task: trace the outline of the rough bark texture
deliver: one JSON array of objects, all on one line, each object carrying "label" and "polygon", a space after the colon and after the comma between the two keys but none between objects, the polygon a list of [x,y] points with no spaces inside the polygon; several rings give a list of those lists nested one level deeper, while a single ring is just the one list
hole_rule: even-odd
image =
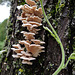
[{"label": "rough bark texture", "polygon": [[[35,37],[38,38],[46,42],[45,47],[45,53],[41,53],[41,57],[40,55],[34,62],[33,60],[33,65],[31,66],[27,65],[23,65],[21,64],[21,60],[19,59],[13,59],[12,56],[13,53],[11,49],[13,43],[17,44],[19,39],[20,40],[24,39],[23,35],[19,32],[22,32],[20,31],[25,29],[21,27],[22,23],[22,22],[17,20],[17,17],[16,16],[22,12],[17,10],[19,9],[16,8],[16,7],[21,4],[22,4],[26,3],[22,0],[18,1],[19,0],[12,0],[11,5],[10,15],[9,22],[7,27],[8,33],[4,49],[8,50],[7,51],[7,52],[3,54],[1,60],[2,58],[0,65],[0,71],[1,69],[0,75],[52,75],[53,72],[57,69],[60,64],[62,56],[61,58],[61,51],[59,45],[53,37],[46,31],[41,27],[41,32],[40,30],[39,34]],[[56,7],[57,3],[58,5],[58,0],[44,0],[44,7],[49,19],[50,19],[50,21],[57,32],[63,44],[66,56],[66,61],[68,57],[74,50],[73,46],[75,43],[74,44],[75,39],[74,34],[75,36],[75,10],[74,12],[75,8],[75,0],[67,0],[65,1],[65,5],[60,7],[58,6]],[[66,69],[61,71],[59,74],[60,75],[73,75],[73,74],[74,61],[71,61],[68,65]],[[48,25],[44,19],[43,20],[43,25],[48,26]]]}]

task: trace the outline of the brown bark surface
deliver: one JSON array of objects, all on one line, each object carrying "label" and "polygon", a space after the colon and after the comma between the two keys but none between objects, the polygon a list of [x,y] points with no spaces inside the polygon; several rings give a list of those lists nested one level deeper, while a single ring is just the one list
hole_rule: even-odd
[{"label": "brown bark surface", "polygon": [[[21,13],[22,12],[17,9],[18,4],[19,5],[24,4],[24,1],[23,0],[17,1],[19,0],[12,0],[11,5],[10,17],[9,22],[7,27],[8,33],[8,37],[6,41],[4,49],[7,49],[7,52],[3,54],[1,60],[2,58],[0,65],[1,70],[0,75],[52,75],[53,72],[57,69],[60,64],[62,56],[61,58],[61,52],[60,47],[58,43],[56,41],[48,32],[43,29],[43,27],[39,27],[41,28],[41,30],[37,36],[36,34],[36,38],[45,41],[46,44],[44,45],[45,47],[45,53],[40,53],[42,54],[38,57],[37,57],[35,61],[33,61],[33,65],[32,66],[26,65],[22,65],[21,60],[19,59],[13,59],[12,57],[13,51],[11,50],[12,44],[17,43],[18,43],[18,40],[20,40],[24,39],[23,35],[20,33],[22,30],[26,30],[21,26],[22,24],[22,22],[18,20],[17,19],[17,15]],[[60,11],[58,10],[56,13],[56,7],[58,0],[44,0],[44,2],[43,2],[46,13],[46,14],[50,15],[51,13],[51,18],[48,16],[49,19],[54,28],[57,32],[63,44],[66,56],[66,60],[65,58],[66,61],[68,57],[73,51],[74,38],[75,32],[75,0],[66,0],[65,2],[65,6],[61,8],[60,9],[59,7]],[[73,75],[73,69],[74,61],[71,61],[68,65],[66,69],[62,70],[59,74],[60,75]],[[44,19],[43,21],[43,25],[48,26],[48,25]],[[20,72],[20,69],[24,71]],[[4,64],[5,63],[7,64]]]}]

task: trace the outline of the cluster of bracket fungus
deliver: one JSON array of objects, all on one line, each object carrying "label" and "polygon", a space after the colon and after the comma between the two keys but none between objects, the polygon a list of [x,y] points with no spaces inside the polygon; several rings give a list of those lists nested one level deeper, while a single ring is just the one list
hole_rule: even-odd
[{"label": "cluster of bracket fungus", "polygon": [[[22,59],[22,63],[25,64],[33,65],[32,64],[32,62],[30,61],[37,59],[34,57],[38,57],[42,51],[43,52],[45,51],[41,49],[44,49],[44,47],[40,45],[46,43],[37,39],[35,39],[34,35],[38,34],[38,31],[41,29],[36,28],[42,25],[41,23],[42,21],[42,13],[43,15],[42,10],[41,8],[37,8],[37,6],[35,2],[36,1],[29,0],[25,0],[27,4],[25,4],[25,5],[21,7],[22,11],[21,16],[18,16],[17,19],[22,21],[23,25],[22,23],[22,27],[27,27],[27,30],[30,32],[22,31],[20,32],[24,35],[22,36],[25,36],[25,39],[24,40],[20,40],[19,43],[20,44],[14,45],[16,44],[12,45],[13,47],[14,48],[10,48],[17,54],[15,55],[16,54],[11,55],[14,57],[12,58],[18,58]],[[21,47],[21,45],[24,45],[26,47]],[[35,0],[37,1],[39,0]],[[25,50],[26,48],[26,52]]]}]

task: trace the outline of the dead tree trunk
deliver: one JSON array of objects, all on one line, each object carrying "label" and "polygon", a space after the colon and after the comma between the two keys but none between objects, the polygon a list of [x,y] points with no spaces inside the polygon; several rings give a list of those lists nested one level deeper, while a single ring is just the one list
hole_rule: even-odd
[{"label": "dead tree trunk", "polygon": [[[8,32],[6,41],[4,49],[8,50],[7,51],[6,53],[2,54],[2,56],[0,64],[0,75],[52,75],[53,72],[57,69],[60,64],[62,56],[61,58],[61,51],[59,45],[56,41],[48,32],[43,29],[43,27],[41,27],[41,31],[40,31],[38,36],[35,37],[42,39],[41,40],[45,41],[46,44],[44,45],[45,47],[45,53],[41,53],[41,56],[37,57],[37,58],[34,62],[33,60],[33,64],[32,66],[26,65],[22,65],[22,64],[20,59],[13,59],[12,57],[13,51],[11,50],[12,44],[17,43],[18,43],[18,40],[20,40],[24,39],[22,34],[20,33],[22,29],[23,30],[25,29],[21,26],[22,24],[22,22],[18,20],[17,19],[17,15],[21,13],[22,12],[17,9],[17,7],[18,5],[25,4],[24,0],[12,0],[11,5],[10,16],[8,24],[7,29]],[[75,0],[67,0],[65,1],[65,5],[63,7],[63,5],[59,7],[59,5],[58,0],[44,0],[44,7],[47,15],[51,23],[57,32],[63,44],[65,50],[66,58],[67,61],[68,56],[73,52],[74,48],[75,41],[74,37],[75,33],[74,30],[75,32],[75,10],[74,12],[75,8]],[[66,69],[61,71],[59,75],[73,75],[74,63],[74,61],[71,61],[68,65]],[[48,26],[48,25],[44,19],[43,20],[43,25]]]}]

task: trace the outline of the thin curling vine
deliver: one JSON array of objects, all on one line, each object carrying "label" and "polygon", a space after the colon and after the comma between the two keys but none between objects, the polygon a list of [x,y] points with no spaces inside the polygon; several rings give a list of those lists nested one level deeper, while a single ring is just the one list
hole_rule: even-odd
[{"label": "thin curling vine", "polygon": [[47,22],[51,29],[51,31],[48,27],[44,27],[44,29],[48,31],[51,35],[52,36],[54,37],[60,46],[62,54],[62,60],[60,65],[57,69],[52,75],[57,75],[60,71],[66,67],[71,59],[75,59],[75,52],[73,53],[69,56],[67,61],[65,65],[65,54],[63,46],[61,41],[58,35],[54,29],[51,24],[47,18],[47,17],[44,10],[43,4],[43,0],[40,0],[40,2],[44,16]]},{"label": "thin curling vine", "polygon": [[[62,60],[60,66],[57,68],[57,70],[53,73],[53,75],[57,75],[62,69],[64,65],[64,62],[65,62],[65,52],[64,52],[64,49],[61,41],[55,30],[54,29],[48,19],[48,20],[44,10],[44,12],[43,1],[42,0],[40,0],[41,6],[42,7],[42,11],[43,11],[44,16],[48,24],[50,26],[51,30],[48,27],[44,27],[45,30],[49,31],[49,32],[56,40],[59,44],[60,45],[61,51],[62,52]],[[52,30],[52,31],[51,30]]]}]

